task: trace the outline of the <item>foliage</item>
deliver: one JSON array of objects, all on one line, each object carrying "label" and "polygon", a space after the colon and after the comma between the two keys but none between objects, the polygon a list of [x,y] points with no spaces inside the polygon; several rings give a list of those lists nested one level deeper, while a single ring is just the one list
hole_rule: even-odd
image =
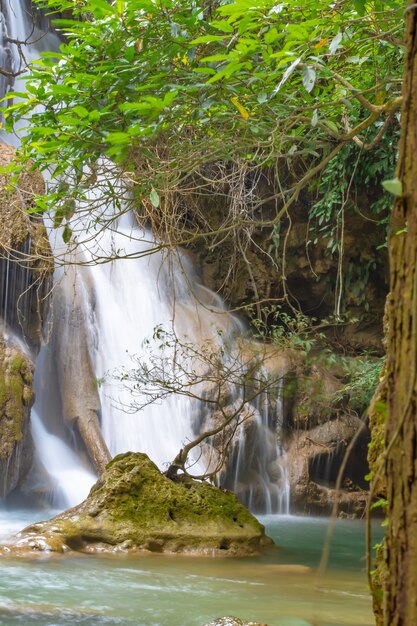
[{"label": "foliage", "polygon": [[[398,142],[398,125],[393,132],[387,132],[381,141],[372,152],[358,151],[353,143],[347,144],[329,164],[319,180],[315,182],[317,199],[309,209],[310,229],[315,245],[322,238],[326,239],[326,245],[330,254],[341,251],[340,230],[341,212],[346,211],[345,219],[349,220],[349,212],[364,214],[365,219],[374,221],[377,226],[382,226],[385,231],[392,204],[392,195],[385,191],[381,186],[382,181],[388,176],[394,173],[397,154],[396,146]],[[360,199],[361,187],[374,189],[374,199],[369,206],[363,206]]]},{"label": "foliage", "polygon": [[[113,160],[135,190],[134,201],[150,211],[164,205],[167,191],[193,184],[193,177],[211,162],[240,160],[253,166],[278,164],[281,158],[309,169],[296,186],[277,192],[283,208],[267,222],[255,214],[241,218],[240,225],[274,226],[301,190],[353,138],[360,144],[378,142],[399,105],[399,66],[401,61],[399,0],[365,2],[308,2],[301,5],[293,0],[277,4],[274,0],[235,0],[231,2],[183,2],[179,0],[119,0],[108,3],[104,0],[37,0],[52,11],[72,8],[74,20],[56,20],[56,25],[66,37],[59,53],[45,53],[41,61],[33,64],[22,100],[14,102],[5,112],[10,131],[17,120],[28,122],[27,134],[23,138],[21,158],[51,172],[53,180],[60,181],[39,204],[41,209],[51,208],[58,213],[58,224],[67,224],[66,239],[71,236],[70,223],[77,199],[91,199],[103,155]],[[109,198],[115,198],[114,186],[108,176],[102,185]],[[16,94],[7,94],[8,103]]]},{"label": "foliage", "polygon": [[[263,367],[267,357],[264,352],[250,353],[243,344],[228,341],[219,329],[218,336],[195,342],[177,336],[175,332],[157,325],[152,339],[144,340],[145,356],[132,356],[133,368],[117,373],[118,379],[128,386],[132,398],[130,406],[123,406],[124,410],[135,412],[151,404],[158,403],[171,395],[188,398],[201,416],[206,416],[196,433],[195,438],[185,443],[167,470],[167,477],[175,478],[179,472],[197,478],[214,478],[222,469],[228,456],[233,438],[240,426],[255,416],[254,402],[263,394],[268,393],[272,395],[278,384],[276,377],[269,375]],[[192,474],[194,461],[189,456],[194,449],[199,450],[199,457],[203,455],[201,447],[208,444],[212,447],[205,474],[197,476]]]},{"label": "foliage", "polygon": [[[322,404],[321,414],[331,413],[334,407],[346,406],[350,410],[361,416],[369,406],[380,381],[384,358],[378,358],[368,354],[352,357],[337,354],[326,336],[326,332],[334,323],[334,319],[321,320],[296,312],[288,313],[279,306],[268,308],[269,316],[265,321],[257,319],[252,320],[255,338],[262,340],[268,339],[278,351],[293,351],[294,363],[298,364],[297,384],[308,399],[307,405],[313,399],[315,406]],[[313,382],[312,371],[335,372],[338,379],[342,381],[339,390],[330,397],[324,393],[319,381]],[[292,394],[295,389],[286,389],[287,393]]]},{"label": "foliage", "polygon": [[343,386],[338,394],[338,398],[342,399],[344,396],[348,396],[350,400],[350,407],[360,415],[368,408],[374,395],[380,381],[381,374],[385,358],[373,358],[368,356],[345,360],[347,373],[349,377],[349,381]]},{"label": "foliage", "polygon": [[293,311],[289,313],[280,306],[276,305],[271,307],[265,307],[263,312],[265,317],[252,319],[252,325],[255,339],[263,341],[268,340],[279,350],[292,350],[297,351],[300,356],[306,357],[315,349],[319,348],[323,350],[325,340],[325,336],[323,330],[330,322],[330,320],[324,320],[319,324],[317,318],[307,316],[298,311]]}]

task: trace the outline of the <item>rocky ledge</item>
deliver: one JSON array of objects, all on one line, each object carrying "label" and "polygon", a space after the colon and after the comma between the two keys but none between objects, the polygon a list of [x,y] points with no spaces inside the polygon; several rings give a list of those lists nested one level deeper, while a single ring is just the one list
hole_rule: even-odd
[{"label": "rocky ledge", "polygon": [[216,488],[208,484],[194,481],[173,482],[161,473],[156,466],[145,454],[127,453],[116,457],[110,462],[85,501],[48,521],[33,524],[18,534],[10,544],[1,548],[3,554],[25,554],[38,551],[60,552],[77,551],[86,553],[143,551],[205,555],[247,556],[257,554],[262,547],[272,544],[272,540],[265,535],[264,528],[237,499],[234,494]]}]

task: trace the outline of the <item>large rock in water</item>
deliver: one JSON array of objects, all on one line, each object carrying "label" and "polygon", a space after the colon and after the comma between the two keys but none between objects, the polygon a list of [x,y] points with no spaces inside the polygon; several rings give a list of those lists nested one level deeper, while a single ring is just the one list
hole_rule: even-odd
[{"label": "large rock in water", "polygon": [[188,553],[192,554],[245,556],[258,553],[261,547],[274,543],[264,534],[264,528],[238,500],[234,494],[220,490],[206,483],[194,482],[174,482],[164,476],[145,454],[135,453],[125,453],[112,460],[84,502],[48,521],[34,524],[17,535],[12,547],[2,550],[25,553],[29,550],[64,552],[70,550],[85,552],[104,552],[145,550],[155,552]]}]

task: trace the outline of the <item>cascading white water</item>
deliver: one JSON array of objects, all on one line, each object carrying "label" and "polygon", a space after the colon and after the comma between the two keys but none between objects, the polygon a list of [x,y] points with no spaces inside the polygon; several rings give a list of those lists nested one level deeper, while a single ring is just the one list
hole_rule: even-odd
[{"label": "cascading white water", "polygon": [[[104,437],[112,455],[129,450],[139,450],[145,452],[162,468],[174,458],[186,440],[193,437],[190,401],[174,394],[165,400],[146,407],[139,412],[132,411],[132,397],[128,384],[119,384],[114,374],[123,368],[130,369],[132,365],[130,357],[146,359],[143,341],[153,336],[156,325],[171,329],[178,304],[184,296],[190,298],[189,288],[184,277],[177,267],[171,265],[171,273],[167,273],[166,261],[160,253],[146,255],[153,245],[151,236],[143,232],[133,219],[132,214],[126,214],[117,220],[116,228],[102,230],[97,237],[85,244],[81,243],[77,255],[88,262],[93,260],[99,246],[101,254],[110,258],[116,249],[119,256],[131,257],[145,255],[141,258],[120,258],[110,263],[92,264],[82,270],[91,288],[94,303],[93,314],[85,316],[95,377],[98,382],[101,405],[101,420]],[[195,309],[206,334],[211,333],[212,315],[208,314],[195,301]],[[112,206],[107,209],[108,217],[112,212]],[[89,302],[84,301],[86,307],[92,306]]]},{"label": "cascading white water", "polygon": [[[39,53],[48,50],[56,50],[60,44],[58,38],[54,33],[41,31],[35,24],[34,15],[35,9],[29,0],[10,0],[1,3],[0,8],[0,65],[9,75],[0,75],[0,93],[2,97],[9,92],[18,92],[24,90],[25,80],[25,71],[27,64],[39,58]],[[17,134],[7,135],[6,143],[17,146],[21,143]]]},{"label": "cascading white water", "polygon": [[[34,407],[31,413],[32,434],[36,443],[36,463],[45,468],[51,481],[49,493],[45,494],[50,505],[57,509],[81,502],[88,494],[89,489],[96,480],[95,474],[87,470],[80,462],[79,456],[66,444],[62,438],[49,432]],[[36,478],[32,483],[32,488],[36,490]],[[43,488],[43,481],[40,480],[39,490]]]},{"label": "cascading white water", "polygon": [[[145,452],[162,468],[173,459],[187,440],[193,439],[196,405],[188,399],[174,395],[137,413],[130,411],[132,400],[129,388],[116,382],[113,372],[131,368],[130,355],[146,359],[142,341],[152,336],[155,328],[160,325],[196,342],[216,333],[216,327],[221,326],[224,332],[239,330],[239,322],[224,311],[216,316],[215,307],[205,306],[192,294],[204,291],[184,269],[186,260],[176,264],[174,257],[166,258],[160,253],[146,254],[153,245],[151,234],[142,232],[130,213],[112,220],[119,207],[100,207],[100,215],[112,224],[111,228],[94,227],[94,216],[85,219],[85,207],[80,207],[80,215],[76,216],[73,231],[79,234],[77,250],[65,250],[60,232],[51,230],[51,246],[64,265],[56,273],[57,286],[53,300],[46,342],[38,359],[36,378],[37,400],[32,421],[38,461],[49,478],[38,469],[32,484],[32,489],[53,491],[53,506],[63,507],[77,503],[86,493],[94,480],[78,437],[68,428],[74,415],[65,415],[66,425],[61,420],[72,397],[82,392],[75,381],[84,382],[84,372],[73,371],[89,360],[97,384],[102,432],[112,455],[132,449]],[[271,427],[278,420],[269,418],[265,403],[255,408],[253,427],[256,435],[249,445],[243,427],[239,432],[239,442],[231,456],[226,483],[239,492],[241,483],[246,481],[244,503],[264,512],[287,512],[287,488],[279,452]],[[11,38],[26,38],[31,28],[25,2],[21,2],[15,12],[3,13],[4,32]],[[194,473],[203,473],[206,467],[202,456],[193,468]],[[93,389],[87,410],[97,411]],[[108,263],[96,263],[97,256],[101,259],[119,257]],[[91,200],[100,205],[100,190]],[[78,361],[70,358],[77,350],[79,354]],[[65,260],[72,264],[70,271],[65,269]],[[216,302],[216,295],[210,294],[210,299]],[[36,56],[38,52],[31,49],[31,55]],[[218,310],[223,307],[217,300]]]}]

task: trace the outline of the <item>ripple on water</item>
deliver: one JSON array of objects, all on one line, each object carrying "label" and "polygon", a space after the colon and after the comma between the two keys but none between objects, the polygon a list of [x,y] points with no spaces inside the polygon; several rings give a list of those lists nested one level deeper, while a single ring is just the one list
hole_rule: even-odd
[{"label": "ripple on water", "polygon": [[[320,582],[320,592],[317,588],[315,566],[319,559],[327,521],[290,518],[267,520],[268,531],[281,547],[255,559],[210,559],[157,555],[71,555],[22,560],[2,558],[0,573],[0,626],[7,626],[181,626],[200,626],[221,615],[238,615],[245,619],[263,622],[272,626],[310,626],[314,623],[324,626],[372,626],[373,622],[365,575],[361,570],[361,544],[364,525],[343,523],[336,532],[331,566]],[[19,530],[34,519],[13,519],[13,527]],[[0,529],[5,526],[5,519],[0,515]]]}]

